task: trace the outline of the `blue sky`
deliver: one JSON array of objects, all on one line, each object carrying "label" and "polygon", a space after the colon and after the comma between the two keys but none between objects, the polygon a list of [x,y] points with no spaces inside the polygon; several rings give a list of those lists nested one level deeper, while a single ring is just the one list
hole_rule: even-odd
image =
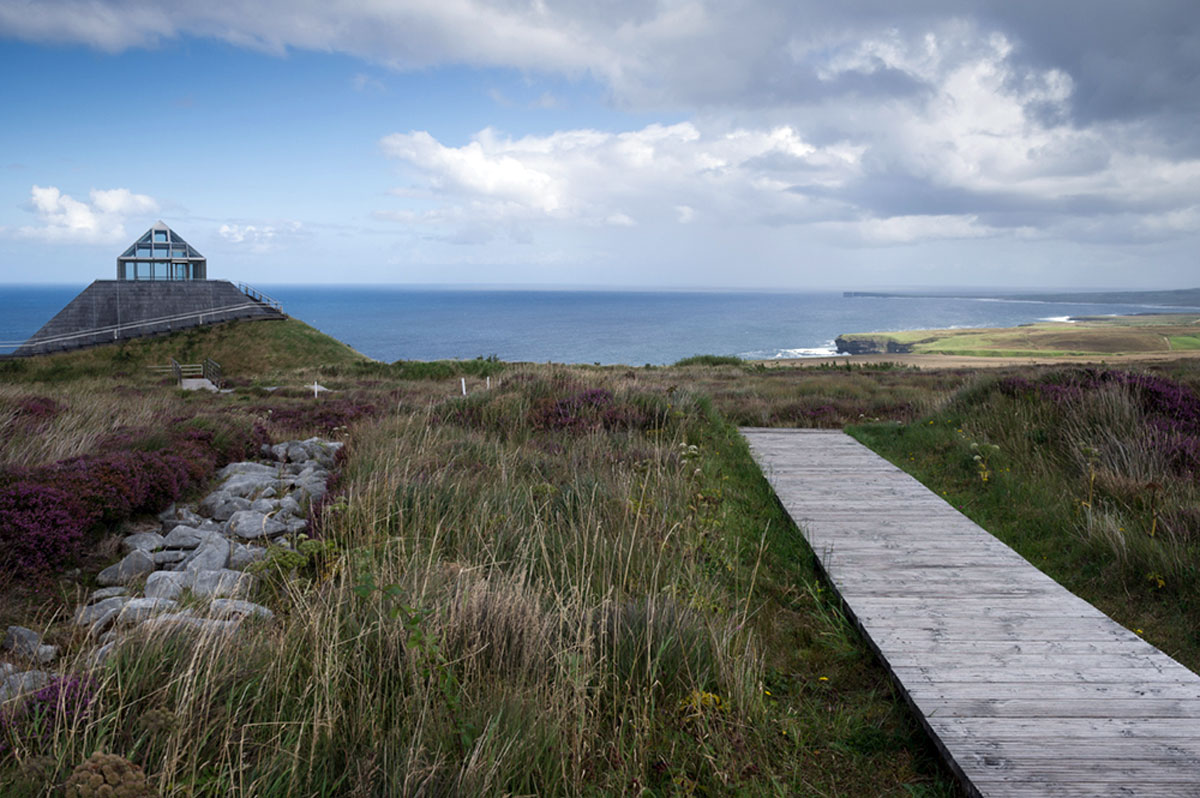
[{"label": "blue sky", "polygon": [[377,3],[264,0],[251,11],[222,0],[192,9],[170,1],[0,0],[0,200],[0,282],[83,282],[112,275],[115,255],[160,217],[208,257],[210,275],[266,284],[326,282],[855,289],[910,286],[1187,287],[1199,284],[1200,220],[1200,26],[1194,2],[1163,2],[1128,11],[1113,4],[916,3],[712,2],[693,0],[609,4],[456,0]]}]

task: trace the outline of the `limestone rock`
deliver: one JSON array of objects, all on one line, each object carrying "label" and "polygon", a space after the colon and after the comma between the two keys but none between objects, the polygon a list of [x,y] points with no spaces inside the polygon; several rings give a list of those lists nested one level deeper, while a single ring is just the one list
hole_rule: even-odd
[{"label": "limestone rock", "polygon": [[254,562],[260,561],[266,557],[267,553],[267,549],[262,547],[246,545],[247,544],[235,543],[232,548],[227,566],[229,569],[241,571]]},{"label": "limestone rock", "polygon": [[147,578],[144,592],[147,597],[153,599],[167,599],[172,600],[179,597],[187,581],[188,573],[177,571],[156,571]]},{"label": "limestone rock", "polygon": [[43,644],[41,636],[36,632],[25,627],[17,626],[9,626],[5,636],[0,644],[0,649],[11,651],[18,656],[33,660],[41,664],[46,664],[57,658],[59,651],[57,646]]},{"label": "limestone rock", "polygon": [[92,624],[107,612],[121,607],[131,599],[127,596],[114,596],[99,601],[93,604],[78,608],[75,615],[75,624],[82,626],[87,626]]},{"label": "limestone rock", "polygon": [[180,568],[187,571],[214,570],[224,568],[228,560],[230,549],[230,544],[228,540],[217,532],[208,532],[198,547],[180,563]]},{"label": "limestone rock", "polygon": [[237,617],[253,616],[270,620],[274,618],[273,612],[264,606],[251,602],[232,599],[214,599],[210,605],[210,614],[214,617],[223,618],[232,616]]},{"label": "limestone rock", "polygon": [[127,587],[119,586],[113,586],[99,589],[93,592],[89,598],[87,603],[93,603],[100,600],[118,596],[126,595],[128,591]]},{"label": "limestone rock", "polygon": [[239,571],[227,569],[199,571],[192,572],[186,584],[194,595],[204,597],[229,597],[238,598],[249,594],[253,589],[256,581],[254,576]]},{"label": "limestone rock", "polygon": [[141,550],[134,550],[119,562],[101,571],[96,578],[98,583],[105,586],[120,585],[126,585],[154,571],[154,562],[150,554]]},{"label": "limestone rock", "polygon": [[244,510],[236,513],[231,517],[227,526],[230,533],[242,538],[251,539],[280,534],[286,530],[285,525],[259,512],[252,510]]},{"label": "limestone rock", "polygon": [[137,550],[149,552],[155,551],[163,546],[164,537],[157,533],[147,532],[130,535],[124,538],[122,542],[122,546],[126,552],[131,552]]},{"label": "limestone rock", "polygon": [[233,495],[223,490],[215,490],[206,495],[200,502],[198,506],[199,513],[205,516],[211,517],[215,509],[231,500]]},{"label": "limestone rock", "polygon": [[134,624],[177,607],[177,602],[166,598],[154,597],[150,598],[136,598],[125,604],[119,612],[116,621],[123,624]]},{"label": "limestone rock", "polygon": [[13,697],[37,691],[48,684],[53,679],[52,674],[38,670],[16,672],[9,675],[0,683],[0,703]]},{"label": "limestone rock", "polygon": [[205,535],[201,529],[186,526],[179,526],[172,529],[165,537],[163,542],[164,548],[173,549],[193,549],[199,546]]},{"label": "limestone rock", "polygon": [[240,624],[240,620],[220,620],[205,618],[198,618],[188,611],[164,614],[146,620],[139,625],[138,629],[158,633],[169,633],[184,630],[190,630],[205,633],[221,634],[235,631]]},{"label": "limestone rock", "polygon": [[152,556],[156,565],[167,565],[180,562],[188,556],[187,552],[182,550],[167,550],[155,552]]}]

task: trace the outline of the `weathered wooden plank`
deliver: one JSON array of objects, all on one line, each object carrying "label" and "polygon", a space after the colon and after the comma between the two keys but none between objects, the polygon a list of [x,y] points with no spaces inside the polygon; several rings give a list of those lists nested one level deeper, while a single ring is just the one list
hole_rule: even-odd
[{"label": "weathered wooden plank", "polygon": [[928,716],[972,718],[980,717],[1033,718],[1110,718],[1116,715],[1126,718],[1200,718],[1200,699],[1171,699],[1133,698],[1121,699],[1104,696],[1089,699],[1033,698],[990,699],[934,698],[913,697],[917,707]]},{"label": "weathered wooden plank", "polygon": [[783,505],[802,530],[848,612],[887,663],[902,693],[909,698],[954,768],[975,793],[1006,798],[1101,796],[1200,796],[1200,678],[1069,592],[905,473],[838,431],[744,429],[751,449]]},{"label": "weathered wooden plank", "polygon": [[1128,698],[1167,698],[1200,699],[1200,685],[1168,681],[1164,682],[1137,682],[1103,683],[1089,682],[1067,683],[995,682],[953,683],[911,683],[904,686],[907,694],[914,702],[921,698],[987,699],[1018,698],[1039,699],[1109,697],[1117,699]]}]

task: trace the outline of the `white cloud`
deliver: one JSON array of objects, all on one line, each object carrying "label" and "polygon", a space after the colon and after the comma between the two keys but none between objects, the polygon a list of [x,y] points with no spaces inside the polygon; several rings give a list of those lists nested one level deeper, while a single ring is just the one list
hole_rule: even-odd
[{"label": "white cloud", "polygon": [[385,154],[401,162],[406,174],[423,183],[417,188],[393,193],[419,205],[426,196],[435,206],[391,212],[387,217],[410,224],[454,224],[469,218],[474,223],[503,223],[519,220],[543,223],[629,226],[673,220],[688,223],[701,207],[718,210],[727,222],[757,218],[768,212],[796,221],[805,218],[814,203],[791,190],[797,183],[836,187],[855,174],[858,166],[853,148],[837,145],[820,148],[803,141],[794,129],[785,127],[755,131],[741,128],[703,133],[693,122],[674,125],[650,125],[639,130],[615,133],[583,129],[512,139],[486,129],[458,148],[441,144],[426,131],[389,135],[380,142]]},{"label": "white cloud", "polygon": [[18,227],[18,235],[59,242],[98,243],[116,243],[126,238],[125,222],[129,216],[143,216],[156,212],[159,206],[156,200],[148,195],[136,194],[124,188],[105,190],[91,189],[88,202],[81,201],[61,192],[59,188],[52,186],[42,187],[34,184],[31,189],[29,208],[38,218],[38,224]]},{"label": "white cloud", "polygon": [[255,252],[265,252],[276,248],[287,238],[300,234],[303,230],[303,224],[292,219],[278,223],[266,224],[250,224],[224,223],[216,230],[219,236],[230,243],[239,245]]}]

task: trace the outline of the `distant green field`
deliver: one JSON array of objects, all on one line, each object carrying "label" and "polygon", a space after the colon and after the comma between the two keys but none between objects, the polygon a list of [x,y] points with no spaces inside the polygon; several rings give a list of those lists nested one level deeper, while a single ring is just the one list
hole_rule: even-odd
[{"label": "distant green field", "polygon": [[991,328],[907,331],[879,333],[853,333],[840,336],[839,340],[868,347],[867,351],[1006,357],[1027,356],[1047,357],[1080,355],[1149,353],[1200,349],[1200,333],[1196,332],[1197,315],[1170,314],[1162,316],[1095,317],[1070,323],[1047,322],[1011,328]]}]

